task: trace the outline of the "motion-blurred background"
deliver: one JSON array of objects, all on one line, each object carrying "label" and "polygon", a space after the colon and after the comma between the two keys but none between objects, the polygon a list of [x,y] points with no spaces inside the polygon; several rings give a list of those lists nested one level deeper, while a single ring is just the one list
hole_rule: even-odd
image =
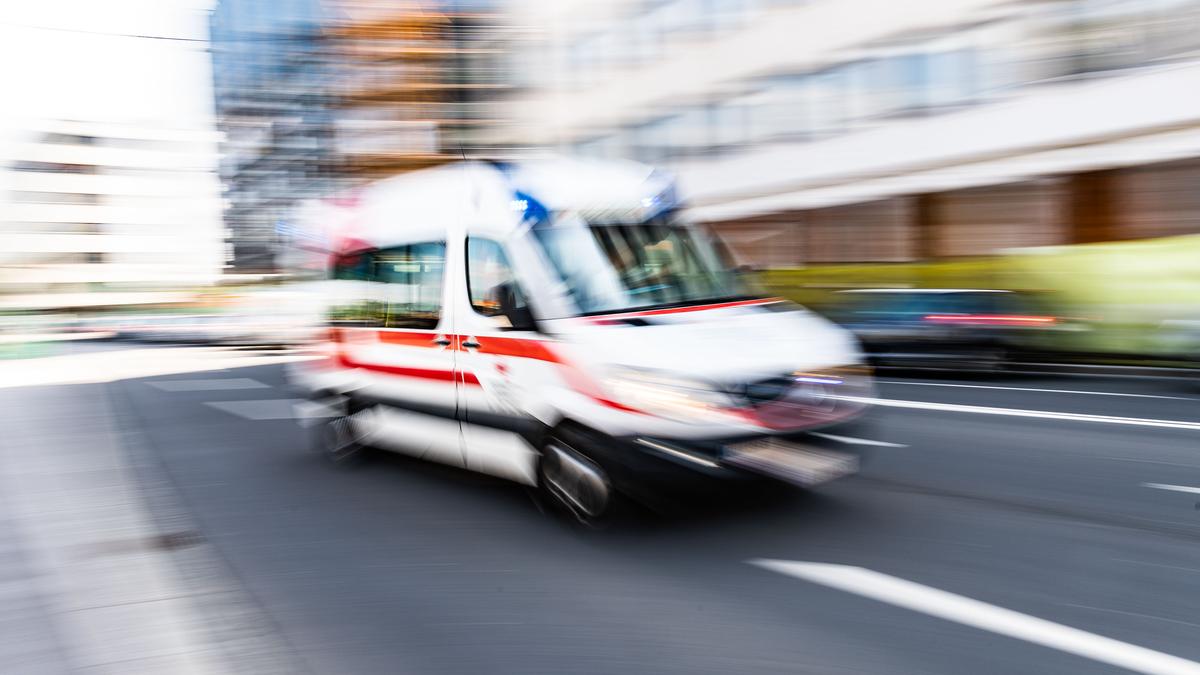
[{"label": "motion-blurred background", "polygon": [[[1200,0],[6,0],[0,3],[0,673],[513,673],[946,673],[1199,673],[1200,456]],[[312,199],[342,199],[370,180],[467,158],[499,160],[556,155],[641,160],[677,175],[684,218],[718,231],[742,273],[850,328],[878,363],[918,372],[879,369],[861,431],[822,437],[872,454],[859,475],[812,492],[761,493],[586,534],[561,526],[515,485],[396,455],[372,454],[365,470],[332,471],[306,451],[315,437],[286,366],[315,358],[296,346],[319,305],[288,252],[312,241],[302,215]]]},{"label": "motion-blurred background", "polygon": [[[1182,363],[1200,354],[1200,14],[1197,0],[465,0],[121,0],[110,2],[8,3],[0,13],[5,103],[0,111],[0,319],[7,354],[28,355],[46,331],[113,332],[152,338],[286,343],[285,320],[268,321],[269,311],[304,303],[280,285],[291,278],[281,251],[298,235],[294,213],[303,200],[334,195],[370,179],[469,157],[498,159],[554,154],[636,159],[677,173],[690,219],[711,225],[770,289],[859,326],[864,337],[948,311],[928,303],[860,302],[882,288],[1021,290],[1022,306],[1001,315],[1039,319],[1017,342],[1026,353],[1074,361]],[[994,309],[954,311],[978,318],[956,323],[984,326]]]}]

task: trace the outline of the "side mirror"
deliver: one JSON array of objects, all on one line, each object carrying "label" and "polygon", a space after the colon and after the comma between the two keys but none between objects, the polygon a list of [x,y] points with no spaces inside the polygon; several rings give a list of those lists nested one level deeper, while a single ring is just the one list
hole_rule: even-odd
[{"label": "side mirror", "polygon": [[497,298],[499,305],[500,315],[507,319],[510,325],[509,330],[533,331],[538,328],[527,303],[512,282],[506,282],[496,287]]}]

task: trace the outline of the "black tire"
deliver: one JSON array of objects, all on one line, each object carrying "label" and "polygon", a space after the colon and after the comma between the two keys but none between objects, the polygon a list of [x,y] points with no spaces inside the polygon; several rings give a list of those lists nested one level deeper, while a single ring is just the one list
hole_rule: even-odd
[{"label": "black tire", "polygon": [[331,465],[346,466],[359,462],[365,454],[365,448],[354,427],[353,415],[356,411],[351,400],[343,396],[328,396],[317,400],[321,403],[337,411],[336,415],[322,418],[312,429],[312,445],[315,452]]},{"label": "black tire", "polygon": [[1003,347],[998,347],[992,351],[986,354],[983,360],[981,368],[983,374],[994,376],[1002,376],[1012,371],[1014,359],[1010,350]]},{"label": "black tire", "polygon": [[570,522],[584,529],[604,529],[612,523],[623,501],[607,472],[600,463],[563,439],[560,434],[552,434],[543,445],[537,468],[538,492],[541,502],[550,510],[562,515]]}]

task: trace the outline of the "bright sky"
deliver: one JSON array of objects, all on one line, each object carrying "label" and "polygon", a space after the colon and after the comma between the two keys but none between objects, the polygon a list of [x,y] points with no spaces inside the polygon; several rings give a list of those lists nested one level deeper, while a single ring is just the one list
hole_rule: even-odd
[{"label": "bright sky", "polygon": [[123,37],[118,34],[137,34],[206,39],[208,0],[5,0],[0,3],[0,86],[4,102],[0,109],[0,131],[12,131],[22,118],[50,118],[142,123],[155,126],[195,128],[211,124],[211,71],[205,43]]}]

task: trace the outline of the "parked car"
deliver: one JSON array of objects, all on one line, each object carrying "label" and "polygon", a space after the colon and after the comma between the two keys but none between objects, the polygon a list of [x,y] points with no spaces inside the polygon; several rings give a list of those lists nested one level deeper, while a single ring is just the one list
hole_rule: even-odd
[{"label": "parked car", "polygon": [[833,313],[835,320],[858,337],[873,363],[885,367],[930,368],[965,370],[1000,370],[1019,356],[1039,331],[1058,330],[1062,319],[1038,309],[1032,298],[1019,292],[990,289],[914,289],[879,288],[844,291],[840,293],[844,301]]},{"label": "parked car", "polygon": [[1183,360],[1200,362],[1200,319],[1170,319],[1162,321],[1159,327],[1159,339],[1163,353],[1171,357]]}]

